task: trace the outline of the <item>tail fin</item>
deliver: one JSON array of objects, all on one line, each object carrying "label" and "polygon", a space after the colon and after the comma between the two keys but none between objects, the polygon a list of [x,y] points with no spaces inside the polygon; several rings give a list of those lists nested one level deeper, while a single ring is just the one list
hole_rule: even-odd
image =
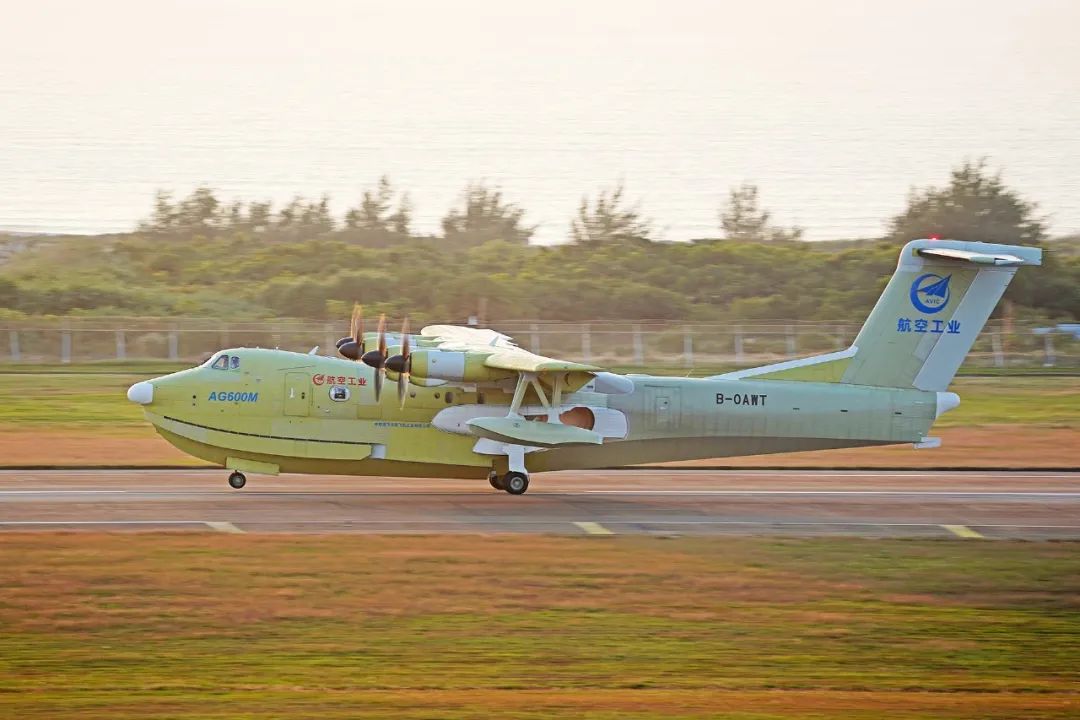
[{"label": "tail fin", "polygon": [[763,379],[805,380],[938,391],[945,391],[982,328],[1020,265],[1040,265],[1042,252],[1039,248],[956,241],[914,240],[903,247],[897,269],[850,348],[840,352],[731,373],[722,377],[753,377]]}]

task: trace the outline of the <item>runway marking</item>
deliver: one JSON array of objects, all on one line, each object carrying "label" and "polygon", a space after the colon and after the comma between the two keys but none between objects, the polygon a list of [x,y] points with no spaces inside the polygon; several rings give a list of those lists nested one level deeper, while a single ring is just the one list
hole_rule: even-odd
[{"label": "runway marking", "polygon": [[208,521],[204,524],[213,529],[220,532],[232,534],[243,534],[245,532],[230,522]]},{"label": "runway marking", "polygon": [[984,539],[984,536],[978,532],[964,525],[942,525],[940,526],[957,536],[962,538],[979,539]]},{"label": "runway marking", "polygon": [[611,530],[596,522],[574,522],[573,524],[588,534],[593,535],[611,535],[615,534]]}]

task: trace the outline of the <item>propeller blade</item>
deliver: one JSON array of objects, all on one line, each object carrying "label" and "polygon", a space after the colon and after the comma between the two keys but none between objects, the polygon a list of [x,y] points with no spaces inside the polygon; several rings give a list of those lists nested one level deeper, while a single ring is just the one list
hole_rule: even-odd
[{"label": "propeller blade", "polygon": [[384,372],[379,368],[374,374],[374,388],[376,403],[378,403],[381,397],[382,388]]},{"label": "propeller blade", "polygon": [[400,357],[402,360],[397,380],[398,386],[398,398],[400,407],[403,409],[405,404],[411,371],[411,360],[408,315],[403,319],[402,332],[402,341]]},{"label": "propeller blade", "polygon": [[381,315],[378,326],[378,349],[370,350],[362,354],[361,359],[367,365],[378,370],[384,367],[388,357],[385,333],[385,315]]},{"label": "propeller blade", "polygon": [[350,325],[351,336],[358,344],[362,345],[363,341],[363,321],[362,306],[358,303],[354,303]]},{"label": "propeller blade", "polygon": [[363,353],[363,339],[362,334],[363,330],[362,307],[359,303],[354,303],[350,324],[351,336],[340,338],[335,345],[341,355],[351,360],[358,361]]}]

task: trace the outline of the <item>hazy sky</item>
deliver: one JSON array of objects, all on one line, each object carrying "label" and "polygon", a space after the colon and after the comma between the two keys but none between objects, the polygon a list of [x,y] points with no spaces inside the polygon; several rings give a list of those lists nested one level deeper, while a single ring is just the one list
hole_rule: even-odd
[{"label": "hazy sky", "polygon": [[[806,224],[812,237],[870,232],[900,206],[909,185],[942,181],[949,166],[968,156],[989,155],[1020,188],[1044,204],[1059,230],[1080,230],[1080,172],[1080,0],[908,0],[892,3],[852,0],[709,2],[598,0],[384,2],[228,0],[36,2],[7,3],[0,29],[0,164],[0,226],[64,226],[129,224],[145,211],[156,186],[185,192],[201,181],[247,199],[331,192],[338,210],[385,171],[414,193],[419,224],[432,228],[468,179],[489,178],[528,209],[549,240],[559,238],[581,195],[621,179],[674,238],[709,232],[720,197],[737,181],[755,180],[781,219]],[[72,209],[75,190],[87,205]]]}]

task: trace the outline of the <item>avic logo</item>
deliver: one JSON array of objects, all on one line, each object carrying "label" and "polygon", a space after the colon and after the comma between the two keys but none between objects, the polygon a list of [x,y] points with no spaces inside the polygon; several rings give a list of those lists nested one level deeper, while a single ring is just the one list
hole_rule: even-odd
[{"label": "avic logo", "polygon": [[927,273],[917,277],[911,285],[910,294],[910,300],[915,309],[927,314],[934,314],[945,308],[950,298],[950,285],[951,275],[943,277],[933,273]]}]

